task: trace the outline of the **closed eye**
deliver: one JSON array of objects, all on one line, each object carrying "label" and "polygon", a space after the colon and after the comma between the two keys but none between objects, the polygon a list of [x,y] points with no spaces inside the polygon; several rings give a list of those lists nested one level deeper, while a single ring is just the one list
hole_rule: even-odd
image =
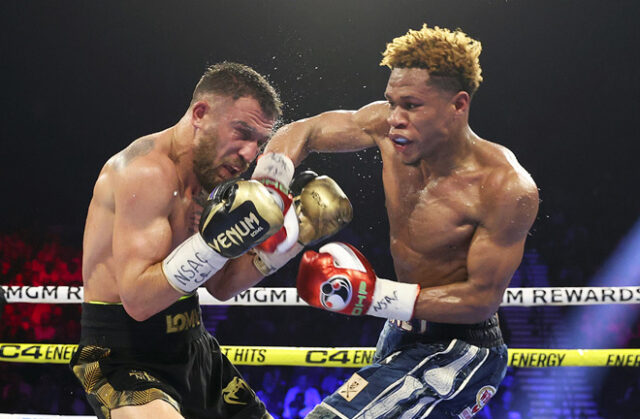
[{"label": "closed eye", "polygon": [[391,110],[395,109],[399,105],[402,109],[411,110],[415,109],[423,105],[419,103],[407,102],[401,102],[398,104],[395,103],[390,100],[388,100],[389,105]]},{"label": "closed eye", "polygon": [[236,129],[236,131],[238,134],[239,139],[243,141],[251,141],[253,133],[251,131],[244,129]]}]

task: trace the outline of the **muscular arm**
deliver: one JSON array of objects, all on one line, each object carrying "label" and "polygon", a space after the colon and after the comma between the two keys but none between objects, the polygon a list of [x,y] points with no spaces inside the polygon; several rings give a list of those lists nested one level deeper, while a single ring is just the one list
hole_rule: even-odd
[{"label": "muscular arm", "polygon": [[467,258],[467,280],[446,285],[422,289],[416,302],[414,317],[437,322],[458,323],[476,323],[484,320],[497,311],[504,292],[521,261],[527,234],[536,216],[538,208],[538,194],[535,185],[528,175],[512,174],[503,178],[489,180],[488,192],[483,199],[488,203],[486,213],[482,222],[477,228],[471,242]]},{"label": "muscular arm", "polygon": [[[336,111],[326,112],[313,117],[294,122],[283,127],[275,134],[266,147],[265,152],[274,152],[283,153],[290,157],[296,166],[311,152],[342,152],[355,151],[374,146],[376,142],[376,137],[384,135],[388,132],[388,126],[386,120],[388,112],[388,106],[386,102],[377,102],[368,105],[356,111]],[[215,275],[205,285],[208,291],[217,299],[226,300],[255,285],[265,277],[253,266],[253,253],[248,253],[227,263],[224,268]]]},{"label": "muscular arm", "polygon": [[164,309],[177,300],[181,294],[168,283],[161,269],[161,262],[169,253],[172,247],[173,235],[169,221],[169,217],[177,184],[161,167],[142,163],[136,161],[118,173],[114,191],[115,197],[115,211],[113,233],[113,252],[115,264],[115,274],[119,296],[127,313],[135,319],[141,321]]},{"label": "muscular arm", "polygon": [[[386,135],[388,128],[387,122],[388,106],[387,102],[375,102],[355,111],[336,111],[326,112],[313,117],[294,122],[280,129],[269,142],[264,153],[271,152],[283,153],[288,156],[296,166],[311,152],[342,152],[355,151],[374,146],[378,137]],[[208,291],[215,297],[221,300],[226,300],[255,285],[265,277],[256,269],[253,263],[253,254],[249,253],[233,260],[226,264],[224,268],[210,279],[205,285]]]},{"label": "muscular arm", "polygon": [[316,116],[291,123],[281,128],[268,143],[265,152],[276,152],[283,153],[290,157],[296,166],[311,152],[345,152],[361,150],[376,145],[376,139],[388,133],[388,125],[386,121],[388,113],[388,104],[384,102],[374,102],[356,111],[332,111],[323,113]]},{"label": "muscular arm", "polygon": [[224,301],[229,299],[259,283],[264,277],[255,267],[253,263],[253,252],[248,253],[230,261],[218,272],[209,280],[204,285],[211,295],[219,300]]}]

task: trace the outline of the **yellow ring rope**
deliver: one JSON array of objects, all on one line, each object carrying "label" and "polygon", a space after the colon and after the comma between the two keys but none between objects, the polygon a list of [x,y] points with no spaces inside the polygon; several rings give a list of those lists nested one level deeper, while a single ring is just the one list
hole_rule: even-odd
[{"label": "yellow ring rope", "polygon": [[[368,347],[286,347],[264,346],[222,346],[223,353],[236,365],[268,366],[297,366],[340,367],[358,368],[371,363],[375,349]],[[509,365],[515,367],[640,367],[640,349],[532,349],[510,348],[508,352],[509,356]],[[0,362],[46,363],[65,364],[69,362],[78,347],[74,344],[41,344],[19,343],[0,343]]]}]

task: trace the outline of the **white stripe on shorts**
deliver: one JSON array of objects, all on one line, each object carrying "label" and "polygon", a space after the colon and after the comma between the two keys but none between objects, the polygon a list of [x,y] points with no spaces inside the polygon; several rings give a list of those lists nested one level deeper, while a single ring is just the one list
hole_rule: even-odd
[{"label": "white stripe on shorts", "polygon": [[[489,352],[487,349],[484,353],[483,358],[478,364],[461,384],[459,388],[447,399],[455,398],[461,391],[465,389],[468,383],[478,370],[485,362],[488,358]],[[445,399],[439,399],[430,406],[423,417],[428,417],[438,403]]]},{"label": "white stripe on shorts", "polygon": [[[444,351],[434,353],[423,360],[410,371],[383,390],[380,394],[365,406],[361,411],[354,415],[354,419],[360,418],[365,419],[376,419],[382,417],[396,406],[398,401],[409,397],[415,389],[411,384],[407,386],[405,382],[410,375],[435,356],[448,353],[452,350],[458,339],[454,339]],[[392,391],[399,385],[401,386],[399,391]],[[379,402],[382,398],[386,399],[381,403]],[[411,375],[411,380],[416,380]],[[374,407],[378,402],[380,404]],[[419,387],[422,387],[421,382]]]},{"label": "white stripe on shorts", "polygon": [[423,380],[427,383],[436,391],[441,398],[448,399],[453,389],[455,379],[459,373],[465,366],[471,362],[480,349],[475,346],[469,346],[465,351],[463,355],[454,361],[444,366],[428,370],[423,373]]}]

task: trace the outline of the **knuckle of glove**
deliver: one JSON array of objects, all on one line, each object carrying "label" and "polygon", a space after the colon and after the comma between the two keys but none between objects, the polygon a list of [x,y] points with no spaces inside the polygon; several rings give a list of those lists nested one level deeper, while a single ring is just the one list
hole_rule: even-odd
[{"label": "knuckle of glove", "polygon": [[228,258],[234,258],[239,256],[259,244],[278,231],[283,225],[283,215],[280,208],[263,185],[255,181],[237,180],[231,193],[225,193],[215,190],[211,195],[210,200],[205,207],[200,222],[200,233],[211,248],[220,254]]},{"label": "knuckle of glove", "polygon": [[350,201],[335,181],[327,176],[318,176],[307,183],[302,189],[299,196],[294,197],[296,212],[300,221],[300,236],[299,241],[305,245],[313,243],[331,236],[339,231],[351,221],[353,216],[353,211]]},{"label": "knuckle of glove", "polygon": [[305,170],[295,177],[290,184],[289,187],[290,192],[294,195],[300,195],[303,189],[307,184],[319,176],[316,172],[309,170]]}]

